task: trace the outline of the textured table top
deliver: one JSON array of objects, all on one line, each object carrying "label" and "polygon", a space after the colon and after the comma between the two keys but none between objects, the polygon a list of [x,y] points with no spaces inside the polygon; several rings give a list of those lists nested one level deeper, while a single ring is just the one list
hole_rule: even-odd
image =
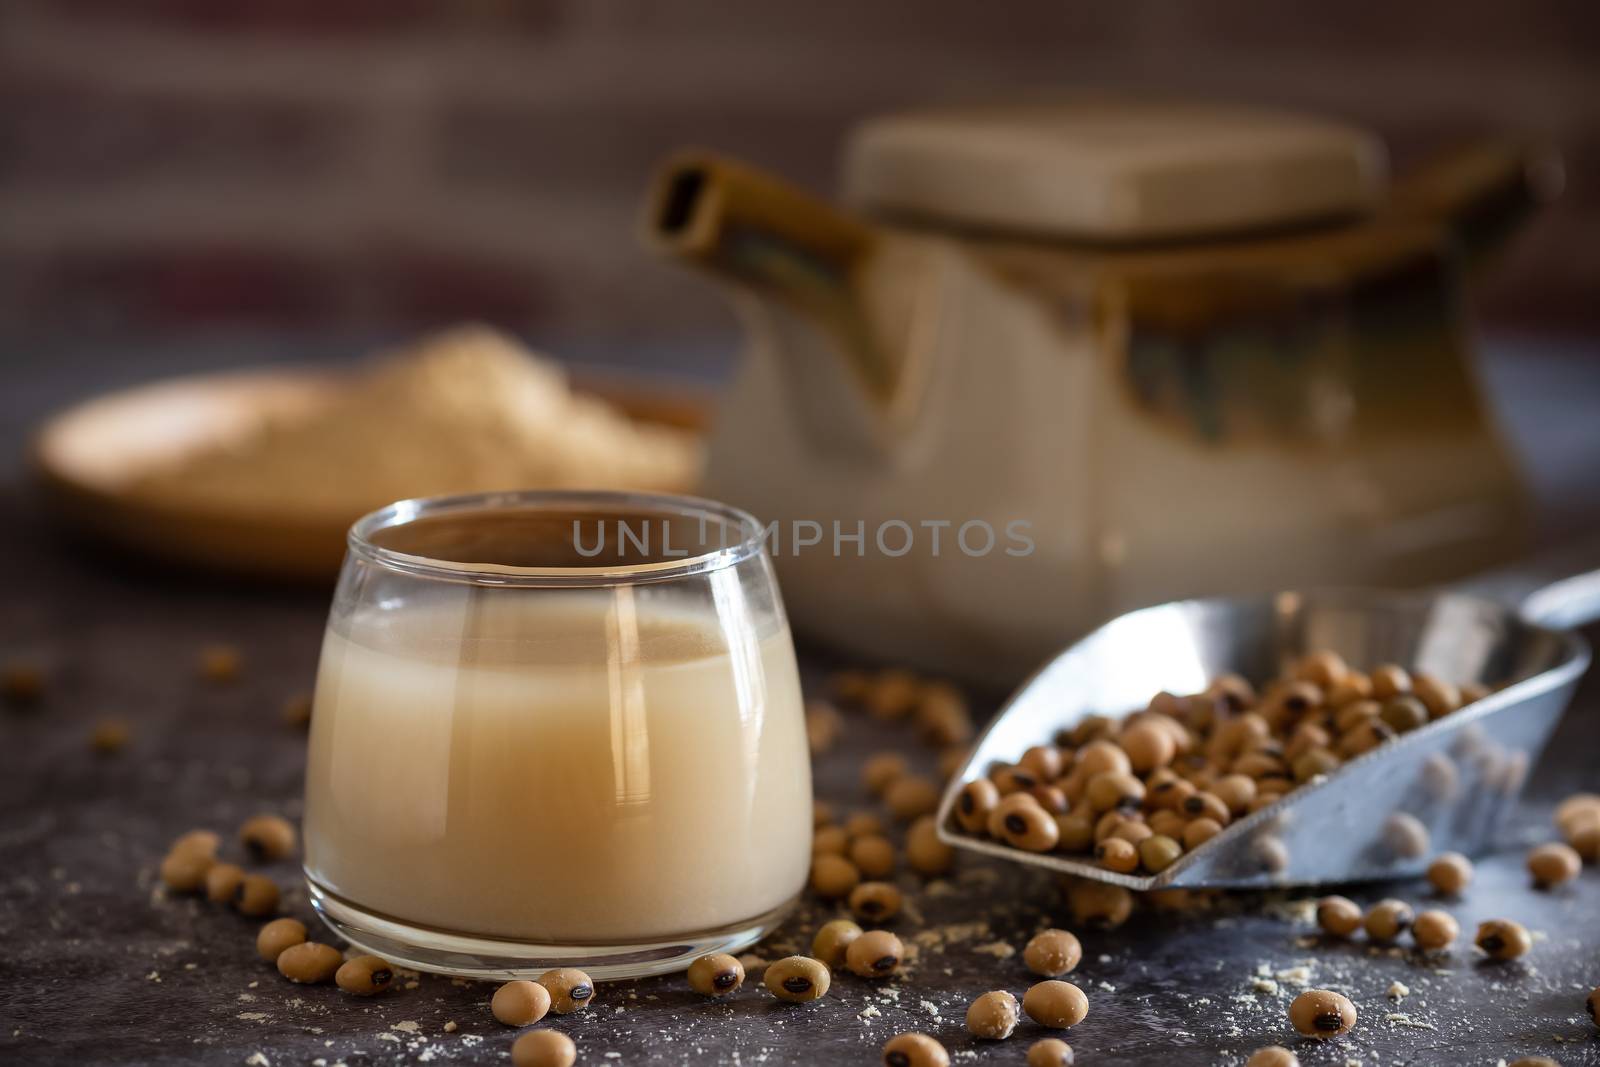
[{"label": "textured table top", "polygon": [[[311,680],[324,607],[321,595],[236,589],[105,561],[57,543],[7,496],[0,512],[0,551],[13,564],[0,624],[7,652],[47,664],[53,682],[36,710],[5,712],[0,767],[0,935],[3,939],[0,1059],[12,1062],[358,1064],[503,1060],[512,1036],[488,1016],[489,987],[430,977],[367,1002],[286,983],[252,953],[254,922],[159,890],[154,868],[169,839],[193,825],[229,832],[255,811],[299,812],[304,736],[281,721],[280,706]],[[1591,868],[1566,892],[1533,892],[1520,866],[1523,843],[1549,835],[1542,807],[1567,789],[1600,780],[1600,688],[1589,684],[1534,777],[1523,837],[1480,865],[1479,883],[1452,909],[1466,930],[1490,915],[1517,917],[1542,937],[1525,963],[1491,967],[1463,948],[1436,964],[1318,939],[1291,901],[1244,896],[1197,916],[1140,916],[1116,932],[1082,932],[1087,956],[1074,977],[1090,995],[1090,1017],[1069,1035],[1086,1063],[1233,1063],[1258,1044],[1289,1039],[1283,1009],[1304,982],[1344,989],[1363,1013],[1354,1035],[1303,1055],[1306,1064],[1485,1064],[1539,1051],[1565,1064],[1600,1064],[1600,1041],[1581,1010],[1586,990],[1600,982],[1600,871]],[[881,1041],[904,1028],[934,1032],[977,1062],[1017,1062],[1036,1029],[1025,1024],[1010,1042],[977,1046],[960,1027],[968,1001],[991,987],[1023,991],[1030,981],[1018,958],[1007,958],[1040,924],[1071,924],[1053,883],[1006,865],[965,863],[936,887],[905,878],[916,914],[898,923],[903,936],[927,940],[905,978],[879,985],[842,975],[828,998],[812,1006],[780,1005],[753,982],[727,1005],[700,1002],[678,978],[607,984],[593,1010],[552,1022],[576,1038],[587,1063],[874,1063]],[[843,809],[869,804],[856,779],[863,755],[907,740],[897,728],[851,717],[841,746],[818,760],[819,791]],[[240,679],[224,686],[198,678],[198,649],[217,639],[237,644],[246,658]],[[128,748],[111,757],[91,752],[87,734],[100,716],[121,715],[133,728]],[[760,954],[802,952],[822,914],[812,908],[795,917]],[[1364,887],[1360,899],[1391,893],[1422,901],[1421,887]],[[1396,980],[1412,991],[1397,1003],[1385,994]],[[308,918],[302,890],[293,891],[290,909]],[[296,875],[287,863],[271,871],[288,886]]]},{"label": "textured table top", "polygon": [[[254,921],[159,890],[154,868],[170,839],[194,825],[230,832],[258,810],[299,814],[304,735],[281,720],[282,703],[311,684],[326,593],[238,586],[153,569],[74,544],[44,522],[14,481],[0,489],[0,657],[44,664],[52,681],[36,709],[0,712],[0,1063],[361,1064],[506,1062],[512,1035],[488,1014],[489,986],[424,975],[372,1000],[352,1000],[331,987],[292,987],[253,954]],[[1600,983],[1600,870],[1588,867],[1575,885],[1552,893],[1528,889],[1521,856],[1528,843],[1550,838],[1548,807],[1568,790],[1600,786],[1600,685],[1589,679],[1532,778],[1523,817],[1463,900],[1446,904],[1467,931],[1486,916],[1514,917],[1538,933],[1534,951],[1521,963],[1490,966],[1462,947],[1437,962],[1318,939],[1302,906],[1287,898],[1231,897],[1215,910],[1183,915],[1143,914],[1115,932],[1081,930],[1086,958],[1072,977],[1090,996],[1090,1016],[1067,1036],[1085,1064],[1240,1064],[1251,1049],[1278,1041],[1295,1047],[1306,1064],[1492,1064],[1537,1052],[1569,1066],[1600,1063],[1600,1037],[1582,1011],[1586,991]],[[968,1002],[990,988],[1023,992],[1031,979],[1012,952],[1040,925],[1071,923],[1054,883],[1009,865],[968,862],[933,886],[904,875],[913,906],[896,929],[920,951],[902,979],[878,984],[843,975],[819,1004],[780,1005],[753,980],[727,1004],[700,1001],[678,977],[603,985],[593,1009],[550,1022],[576,1039],[582,1063],[875,1063],[886,1037],[909,1028],[937,1034],[961,1063],[1021,1063],[1027,1045],[1045,1033],[1028,1022],[1006,1043],[973,1043],[961,1025]],[[840,746],[817,761],[819,793],[844,810],[869,806],[856,778],[867,753],[910,741],[894,727],[851,717]],[[1358,1004],[1362,1021],[1348,1038],[1315,1048],[1297,1042],[1285,1023],[1287,1003],[1304,984],[1342,989]],[[232,684],[207,683],[197,675],[198,651],[209,642],[230,642],[244,653],[244,671]],[[767,958],[802,950],[827,912],[808,906],[757,952]],[[132,739],[116,756],[93,753],[87,735],[102,716],[127,719]],[[1351,889],[1363,901],[1389,894],[1425,901],[1420,883]],[[309,919],[301,889],[287,899],[291,911]],[[296,876],[288,862],[270,870],[287,887]],[[811,681],[830,663],[807,654]],[[1387,993],[1397,981],[1411,991],[1397,1001]]]}]

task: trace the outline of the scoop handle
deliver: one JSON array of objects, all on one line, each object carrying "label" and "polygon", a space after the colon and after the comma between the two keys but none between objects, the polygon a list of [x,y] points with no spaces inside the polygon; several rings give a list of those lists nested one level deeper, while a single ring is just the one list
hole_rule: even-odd
[{"label": "scoop handle", "polygon": [[1455,590],[1484,597],[1514,606],[1523,617],[1536,624],[1559,629],[1572,629],[1600,620],[1600,539],[1592,539],[1536,555],[1525,561],[1455,584]]}]

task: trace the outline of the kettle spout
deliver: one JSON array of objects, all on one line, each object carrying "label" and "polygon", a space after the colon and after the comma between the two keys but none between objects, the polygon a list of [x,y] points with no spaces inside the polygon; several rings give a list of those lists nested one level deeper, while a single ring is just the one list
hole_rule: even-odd
[{"label": "kettle spout", "polygon": [[647,240],[656,249],[750,291],[760,299],[779,303],[829,334],[871,399],[887,405],[895,387],[896,365],[863,299],[862,277],[883,239],[873,227],[774,176],[737,162],[711,154],[691,153],[671,158],[659,171],[651,192],[645,224]]}]

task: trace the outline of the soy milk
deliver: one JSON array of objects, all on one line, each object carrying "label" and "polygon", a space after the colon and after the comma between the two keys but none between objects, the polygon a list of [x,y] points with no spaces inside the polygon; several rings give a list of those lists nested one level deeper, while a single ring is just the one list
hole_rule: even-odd
[{"label": "soy milk", "polygon": [[311,730],[305,823],[307,872],[330,892],[394,919],[447,931],[552,943],[645,942],[721,927],[774,910],[798,894],[807,875],[811,829],[810,773],[796,667],[789,633],[781,622],[745,641],[738,626],[716,627],[708,609],[656,604],[637,589],[516,597],[491,590],[404,612],[336,617],[325,637]]}]

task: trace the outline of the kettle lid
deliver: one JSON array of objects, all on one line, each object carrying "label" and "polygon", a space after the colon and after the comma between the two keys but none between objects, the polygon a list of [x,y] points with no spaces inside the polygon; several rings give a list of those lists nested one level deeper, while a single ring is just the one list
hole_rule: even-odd
[{"label": "kettle lid", "polygon": [[1370,131],[1330,120],[1263,108],[1096,94],[1041,101],[915,111],[869,119],[853,130],[846,153],[845,193],[862,210],[976,227],[1112,242],[1208,237],[1367,212],[1385,195],[1388,161],[1382,141]]}]

